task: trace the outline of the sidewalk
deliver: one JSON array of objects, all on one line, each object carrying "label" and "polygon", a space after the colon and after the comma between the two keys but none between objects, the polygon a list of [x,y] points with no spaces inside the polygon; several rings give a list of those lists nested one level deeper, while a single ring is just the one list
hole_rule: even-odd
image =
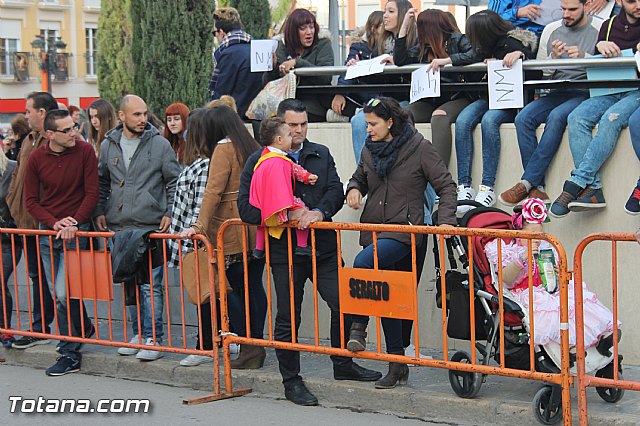
[{"label": "sidewalk", "polygon": [[[403,418],[416,418],[449,424],[478,425],[498,424],[503,425],[538,425],[531,411],[531,402],[535,393],[542,385],[537,382],[493,376],[488,376],[477,397],[471,400],[459,399],[450,388],[447,370],[423,367],[411,367],[409,384],[392,390],[378,390],[370,383],[333,380],[331,363],[328,356],[301,353],[302,372],[305,382],[323,406],[338,407],[364,412],[391,413]],[[179,367],[178,362],[182,356],[168,353],[160,360],[144,363],[132,357],[118,356],[115,348],[92,345],[85,346],[81,373],[202,389],[211,389],[212,364],[206,364],[196,367]],[[590,421],[591,425],[640,425],[640,393],[627,391],[621,401],[615,404],[605,403],[596,393],[595,389],[588,389]],[[234,370],[234,388],[252,387],[254,396],[284,399],[282,386],[274,351],[267,348],[267,357],[264,368],[257,370]],[[0,358],[6,358],[6,364],[21,365],[44,370],[56,361],[55,342],[48,345],[37,346],[24,350],[0,350]],[[640,380],[640,367],[624,366],[625,378]],[[386,365],[378,362],[359,360],[363,366],[386,372]],[[574,424],[577,424],[577,403],[574,390],[573,405]],[[43,380],[57,380],[45,376],[43,371]],[[210,403],[220,406],[224,401]],[[437,352],[426,353],[439,357]]]}]

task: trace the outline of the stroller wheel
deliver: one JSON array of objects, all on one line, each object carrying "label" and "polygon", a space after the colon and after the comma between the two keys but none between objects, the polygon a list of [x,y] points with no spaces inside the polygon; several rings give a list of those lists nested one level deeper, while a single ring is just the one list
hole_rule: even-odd
[{"label": "stroller wheel", "polygon": [[[547,425],[551,425],[559,423],[562,419],[563,415],[560,396],[558,393],[558,401],[553,400],[553,386],[543,386],[535,395],[532,404],[533,413],[536,419],[541,423]],[[560,392],[559,386],[557,392]]]},{"label": "stroller wheel", "polygon": [[[475,373],[453,370],[449,370],[449,380],[453,390],[459,397],[469,399],[474,398],[478,393],[482,384],[482,375],[479,373]],[[459,351],[452,356],[451,360],[452,362],[471,363],[471,357],[467,352]]]},{"label": "stroller wheel", "polygon": [[[611,403],[615,403],[621,400],[624,395],[624,389],[612,388],[600,387],[596,387],[596,390],[599,396],[606,402]],[[613,362],[596,372],[595,376],[603,378],[614,378],[613,371]],[[621,365],[619,364],[618,378],[622,380],[623,378]]]}]

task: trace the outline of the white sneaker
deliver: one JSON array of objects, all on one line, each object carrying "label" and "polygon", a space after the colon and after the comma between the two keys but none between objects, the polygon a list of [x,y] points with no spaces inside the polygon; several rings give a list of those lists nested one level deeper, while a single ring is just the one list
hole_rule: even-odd
[{"label": "white sneaker", "polygon": [[480,185],[479,190],[475,198],[475,201],[487,207],[490,207],[496,204],[496,196],[495,191],[490,186]]},{"label": "white sneaker", "polygon": [[462,201],[473,200],[475,196],[475,190],[470,186],[462,185],[458,185],[457,188],[457,199],[458,201]]},{"label": "white sneaker", "polygon": [[[409,356],[414,357],[416,352],[415,346],[412,344],[405,348],[405,355]],[[426,355],[421,352],[419,357],[422,359],[433,359],[433,357],[428,355]]]},{"label": "white sneaker", "polygon": [[[136,358],[145,361],[153,361],[163,357],[163,352],[146,349],[142,349],[137,353]],[[162,344],[159,342],[154,342],[153,338],[150,337],[145,340],[144,344],[147,345],[159,346]]]},{"label": "white sneaker", "polygon": [[349,117],[338,114],[334,111],[332,109],[328,109],[326,113],[326,121],[329,122],[348,123],[349,121]]},{"label": "white sneaker", "polygon": [[233,343],[229,345],[230,350],[230,354],[239,354],[240,350],[240,345],[238,344],[233,344]]},{"label": "white sneaker", "polygon": [[[117,350],[117,354],[124,356],[129,356],[136,355],[139,351],[138,349],[125,347],[122,347]],[[131,344],[138,344],[141,342],[139,339],[139,335],[136,334],[129,342]],[[145,341],[143,340],[142,340],[143,343]]]},{"label": "white sneaker", "polygon": [[182,366],[188,367],[200,365],[206,363],[210,363],[213,361],[211,357],[192,354],[193,355],[189,355],[181,360],[179,364]]}]

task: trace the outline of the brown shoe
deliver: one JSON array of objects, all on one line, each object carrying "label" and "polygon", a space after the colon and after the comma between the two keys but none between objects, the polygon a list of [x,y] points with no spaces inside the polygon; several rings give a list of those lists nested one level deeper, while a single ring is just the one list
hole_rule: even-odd
[{"label": "brown shoe", "polygon": [[546,192],[542,191],[537,188],[533,188],[529,193],[527,198],[537,198],[541,200],[546,204],[550,204],[551,202],[550,198]]},{"label": "brown shoe", "polygon": [[247,344],[241,344],[239,357],[235,360],[231,360],[231,369],[260,369],[264,364],[266,353],[264,347],[245,345]]},{"label": "brown shoe", "polygon": [[510,206],[515,206],[527,197],[528,193],[527,189],[523,183],[520,182],[508,190],[500,194],[498,198],[501,203]]}]

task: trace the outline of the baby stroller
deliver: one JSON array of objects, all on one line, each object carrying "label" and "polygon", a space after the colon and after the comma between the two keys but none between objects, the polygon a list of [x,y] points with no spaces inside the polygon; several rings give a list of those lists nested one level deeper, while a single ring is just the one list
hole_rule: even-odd
[{"label": "baby stroller", "polygon": [[[448,312],[447,335],[454,339],[471,340],[471,326],[469,322],[470,302],[475,304],[475,348],[480,355],[478,362],[483,365],[489,365],[491,358],[500,363],[500,314],[498,306],[497,283],[493,283],[491,267],[484,251],[485,246],[494,237],[472,237],[472,248],[467,247],[468,238],[451,237],[445,243],[449,265],[445,278],[447,286],[446,302]],[[529,328],[523,308],[517,303],[504,296],[504,348],[505,367],[510,368],[528,370],[530,366]],[[499,209],[485,207],[473,201],[458,202],[458,212],[464,212],[458,220],[460,226],[469,228],[512,229],[511,215]],[[545,384],[535,395],[532,404],[533,413],[541,424],[555,424],[562,421],[561,386]],[[475,398],[487,375],[454,370],[449,370],[449,379],[453,390],[460,398]],[[559,344],[551,343],[543,346],[536,346],[534,364],[537,372],[559,373],[560,357],[561,352]],[[587,348],[586,369],[600,377],[613,378],[613,354],[603,355],[595,347]],[[436,304],[442,309],[440,257],[439,248],[434,236],[434,256],[436,271]],[[620,400],[625,392],[621,389],[596,387],[597,393],[605,402],[614,403]],[[469,301],[469,268],[467,256],[469,249],[473,250],[474,268],[474,301]],[[465,351],[457,351],[451,358],[452,362],[472,363],[472,356]],[[619,377],[622,377],[622,356],[618,355]],[[570,355],[572,371],[575,375],[575,355]],[[437,210],[432,218],[437,224]]]}]

